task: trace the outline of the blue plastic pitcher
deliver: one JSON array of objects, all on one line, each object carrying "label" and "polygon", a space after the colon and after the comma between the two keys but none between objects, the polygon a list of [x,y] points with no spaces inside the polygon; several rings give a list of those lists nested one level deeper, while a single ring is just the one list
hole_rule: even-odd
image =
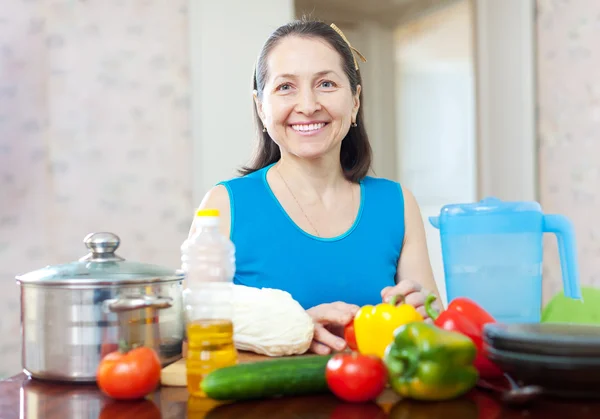
[{"label": "blue plastic pitcher", "polygon": [[432,225],[440,230],[441,244],[448,302],[457,297],[467,297],[478,303],[501,323],[536,323],[541,321],[542,301],[542,279],[543,233],[553,233],[557,236],[565,296],[575,299],[581,299],[574,233],[572,225],[568,218],[561,215],[544,215],[538,202],[510,202],[491,197],[476,203],[447,205],[442,208],[439,216],[429,218]]}]

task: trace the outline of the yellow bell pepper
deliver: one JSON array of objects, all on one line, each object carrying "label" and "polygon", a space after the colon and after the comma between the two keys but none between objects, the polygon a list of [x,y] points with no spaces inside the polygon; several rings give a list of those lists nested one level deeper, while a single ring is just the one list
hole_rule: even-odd
[{"label": "yellow bell pepper", "polygon": [[375,355],[382,359],[384,358],[386,348],[394,339],[394,331],[401,326],[413,322],[424,320],[414,307],[408,304],[403,304],[396,306],[397,298],[402,298],[402,296],[396,296],[391,299],[389,303],[382,303],[375,306],[369,305],[361,307],[354,317],[354,326],[357,345],[360,353],[366,355]]}]

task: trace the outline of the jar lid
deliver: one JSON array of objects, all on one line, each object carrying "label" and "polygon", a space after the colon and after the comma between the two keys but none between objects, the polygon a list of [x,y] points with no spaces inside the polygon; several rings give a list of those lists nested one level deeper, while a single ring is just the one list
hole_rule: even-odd
[{"label": "jar lid", "polygon": [[156,265],[128,261],[114,253],[120,244],[120,239],[116,234],[105,232],[89,233],[83,240],[86,247],[90,249],[89,253],[75,262],[49,266],[16,277],[18,283],[42,285],[83,285],[87,286],[94,285],[114,285],[172,281],[183,279],[183,272]]},{"label": "jar lid", "polygon": [[484,326],[484,337],[485,343],[496,350],[509,351],[514,353],[573,357],[600,357],[600,326],[577,324],[553,323],[511,324],[491,323]]}]

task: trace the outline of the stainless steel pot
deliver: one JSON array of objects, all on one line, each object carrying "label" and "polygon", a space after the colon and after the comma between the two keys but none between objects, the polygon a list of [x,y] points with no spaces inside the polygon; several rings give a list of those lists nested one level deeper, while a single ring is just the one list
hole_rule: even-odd
[{"label": "stainless steel pot", "polygon": [[119,237],[111,233],[91,233],[83,241],[90,250],[89,254],[72,263],[47,267],[16,277],[21,293],[22,365],[25,373],[35,378],[52,380],[90,382],[95,381],[97,368],[102,357],[107,353],[117,349],[121,341],[128,344],[149,346],[156,350],[163,366],[173,362],[181,357],[184,328],[182,304],[182,291],[183,273],[155,265],[126,261],[114,253],[120,243]]}]

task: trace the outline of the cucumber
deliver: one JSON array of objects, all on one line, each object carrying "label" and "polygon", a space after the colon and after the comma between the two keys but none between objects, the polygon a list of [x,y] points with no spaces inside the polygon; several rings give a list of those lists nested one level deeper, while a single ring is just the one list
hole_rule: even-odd
[{"label": "cucumber", "polygon": [[208,397],[217,400],[237,401],[285,396],[295,396],[328,392],[329,391],[325,376],[326,364],[333,355],[322,355],[300,356],[296,358],[284,358],[265,361],[239,364],[214,370],[202,379],[201,388]]}]

